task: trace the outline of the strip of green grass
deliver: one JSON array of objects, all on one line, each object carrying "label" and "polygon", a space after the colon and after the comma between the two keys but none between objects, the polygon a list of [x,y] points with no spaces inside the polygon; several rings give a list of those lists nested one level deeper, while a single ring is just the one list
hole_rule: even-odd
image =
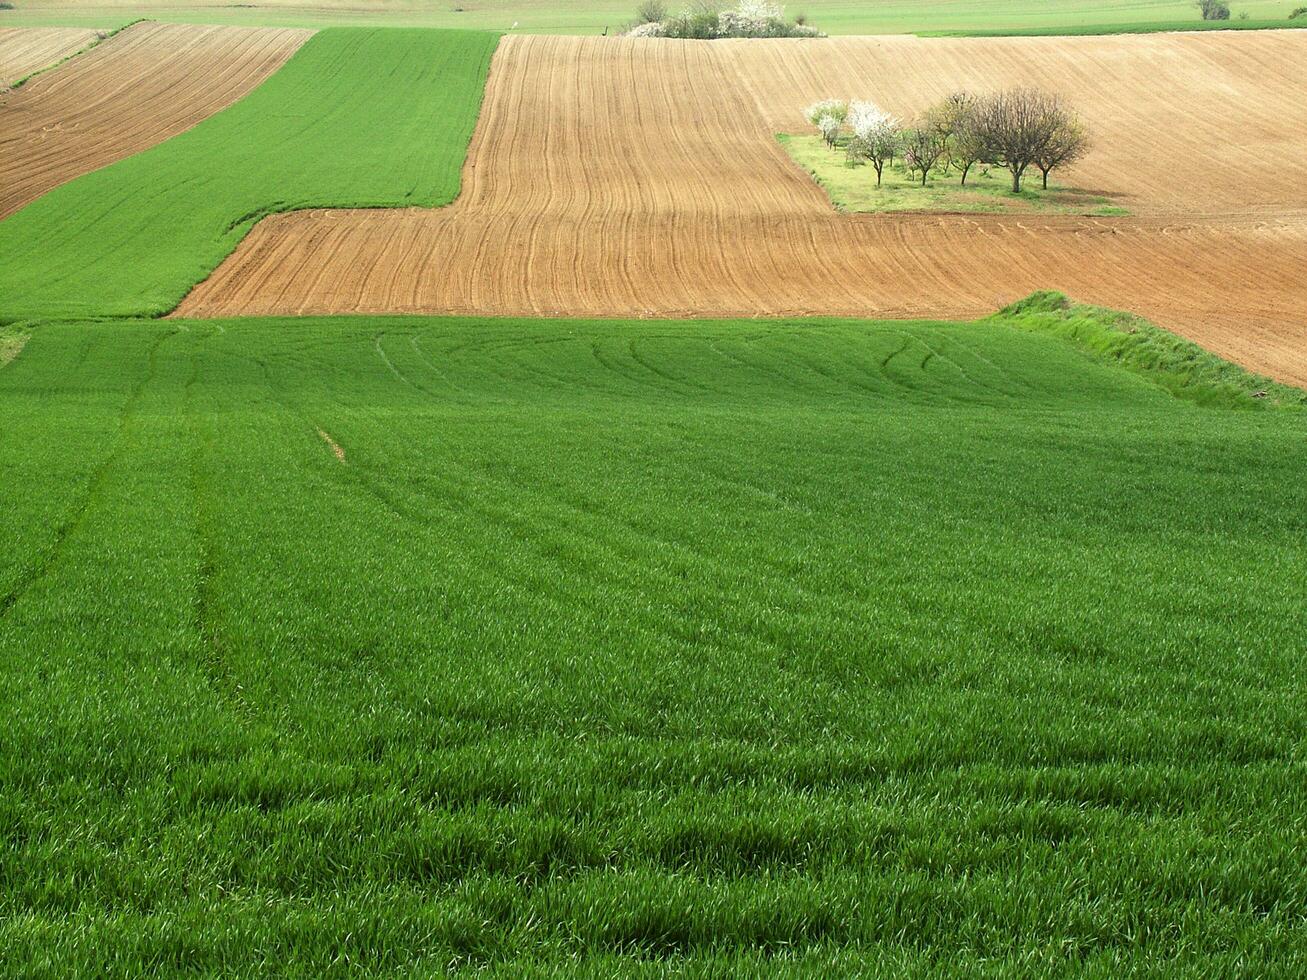
[{"label": "strip of green grass", "polygon": [[997,322],[1038,333],[1062,337],[1103,359],[1140,374],[1179,397],[1205,404],[1229,408],[1266,407],[1307,407],[1307,392],[1250,372],[1215,355],[1200,346],[1164,330],[1135,315],[1081,304],[1072,305],[1064,294],[1042,291],[997,313]]},{"label": "strip of green grass", "polygon": [[843,146],[831,150],[819,136],[777,134],[777,139],[793,160],[821,186],[837,210],[858,213],[920,212],[961,213],[1044,213],[1098,216],[1122,216],[1129,211],[1110,202],[1110,198],[1055,184],[1043,190],[1038,172],[1027,176],[1020,194],[1011,193],[1011,176],[1003,168],[972,167],[964,187],[957,172],[932,174],[925,186],[899,163],[885,167],[879,187],[874,170],[868,163],[850,167]]},{"label": "strip of green grass", "polygon": [[442,206],[455,198],[497,36],[488,33],[337,28],[316,34],[279,72],[243,100],[178,137],[52,191],[0,223],[0,318],[76,316],[158,315],[170,310],[231,251],[256,220],[268,213],[315,206]]},{"label": "strip of green grass", "polygon": [[[81,0],[22,0],[19,10],[0,14],[0,24],[88,24],[95,27],[118,22],[128,11],[141,11],[155,19],[290,26],[365,25],[486,29],[505,32],[514,26],[526,33],[594,34],[619,31],[634,15],[636,0],[483,0],[432,4],[429,0],[371,0],[366,6],[355,0],[252,0],[248,3],[221,5],[209,0],[174,0],[170,3],[89,5]],[[943,0],[926,4],[918,0],[809,0],[787,6],[788,15],[806,14],[811,24],[831,34],[948,33],[955,35],[1092,34],[1214,29],[1202,21],[1192,0],[1046,0],[1034,5],[1025,0]],[[1234,15],[1247,14],[1250,20],[1224,22],[1219,26],[1238,29],[1296,26],[1285,19],[1298,0],[1232,0]]]},{"label": "strip of green grass", "polygon": [[984,29],[969,28],[965,29],[921,31],[915,33],[924,37],[1101,36],[1123,34],[1140,34],[1205,31],[1307,29],[1302,19],[1252,18],[1223,21],[1209,21],[1195,20],[1191,18],[1138,23],[1130,21]]},{"label": "strip of green grass", "polygon": [[434,971],[483,963],[520,976],[532,960],[581,976],[686,968],[722,975],[794,966],[812,973],[1105,972],[1295,975],[1304,971],[1307,646],[1307,462],[1302,411],[1231,411],[1174,398],[1159,384],[1055,335],[1072,312],[1045,298],[983,323],[536,321],[385,318],[45,325],[0,377],[0,657],[0,835],[0,973],[294,973]]}]

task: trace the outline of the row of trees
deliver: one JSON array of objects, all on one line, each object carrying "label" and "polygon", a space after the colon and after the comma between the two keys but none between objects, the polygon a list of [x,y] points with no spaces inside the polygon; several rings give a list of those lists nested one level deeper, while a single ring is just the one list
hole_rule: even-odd
[{"label": "row of trees", "polygon": [[924,186],[931,172],[956,170],[964,187],[974,165],[1001,166],[1011,172],[1013,192],[1020,192],[1025,172],[1032,166],[1041,172],[1045,189],[1051,171],[1080,159],[1088,146],[1088,132],[1079,118],[1057,95],[1034,88],[1017,88],[982,97],[960,91],[935,104],[908,126],[871,102],[824,100],[807,107],[805,114],[833,150],[843,145],[851,164],[871,163],[880,187],[885,166],[899,158],[910,174]]}]

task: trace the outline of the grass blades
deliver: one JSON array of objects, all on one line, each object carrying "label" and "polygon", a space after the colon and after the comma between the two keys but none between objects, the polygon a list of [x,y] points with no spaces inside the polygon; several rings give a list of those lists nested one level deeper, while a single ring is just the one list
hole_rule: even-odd
[{"label": "grass blades", "polygon": [[429,973],[460,966],[604,976],[617,972],[1091,972],[1302,973],[1307,645],[1307,461],[1301,411],[1234,411],[1197,404],[1054,334],[1059,321],[1092,316],[1043,299],[983,323],[540,321],[383,318],[41,325],[0,378],[0,698],[7,724],[0,750],[0,971],[137,975],[149,971]]},{"label": "grass blades", "polygon": [[319,206],[440,206],[458,196],[461,168],[476,120],[496,35],[470,32],[340,29],[316,34],[278,73],[240,102],[176,138],[56,189],[0,223],[0,321],[25,317],[159,315],[171,309],[232,250],[257,219],[271,212]]}]

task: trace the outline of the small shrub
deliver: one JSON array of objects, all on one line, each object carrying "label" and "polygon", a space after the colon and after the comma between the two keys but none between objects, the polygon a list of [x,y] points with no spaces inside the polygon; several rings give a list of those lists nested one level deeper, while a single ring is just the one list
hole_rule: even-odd
[{"label": "small shrub", "polygon": [[1229,4],[1224,0],[1197,0],[1197,5],[1204,21],[1229,21],[1231,14]]},{"label": "small shrub", "polygon": [[16,9],[16,4],[7,0],[0,0],[0,10],[12,10]]},{"label": "small shrub", "polygon": [[656,22],[647,22],[649,23],[640,24],[633,26],[628,26],[623,32],[625,36],[638,38],[645,37],[663,37],[664,23]]},{"label": "small shrub", "polygon": [[1292,20],[1307,16],[1307,6],[1301,6],[1294,9],[1289,15],[1288,19]]},{"label": "small shrub", "polygon": [[695,13],[687,11],[662,22],[662,36],[671,38],[707,40],[719,37],[719,16],[714,13]]},{"label": "small shrub", "polygon": [[667,15],[666,4],[661,0],[643,0],[636,8],[636,25],[661,22]]}]

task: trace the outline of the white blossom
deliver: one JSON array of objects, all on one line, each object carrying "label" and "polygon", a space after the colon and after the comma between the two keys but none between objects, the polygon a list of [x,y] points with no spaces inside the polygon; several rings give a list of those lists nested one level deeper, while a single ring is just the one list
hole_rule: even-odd
[{"label": "white blossom", "polygon": [[890,133],[897,133],[901,127],[900,121],[870,101],[854,101],[849,106],[847,119],[851,133],[860,140],[872,142]]}]

